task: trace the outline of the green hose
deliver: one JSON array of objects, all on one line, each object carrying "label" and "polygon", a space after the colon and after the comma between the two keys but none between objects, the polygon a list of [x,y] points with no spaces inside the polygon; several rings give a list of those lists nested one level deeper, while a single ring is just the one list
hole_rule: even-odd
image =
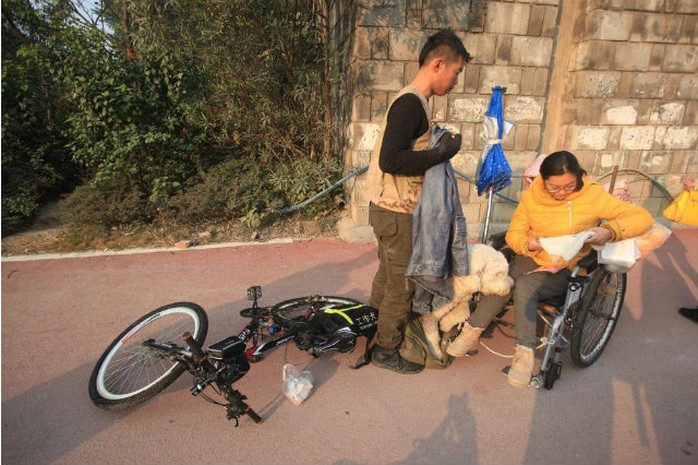
[{"label": "green hose", "polygon": [[[309,204],[332,191],[348,180],[367,171],[369,165],[365,165],[347,175],[326,189],[308,199],[295,205],[279,210],[279,213],[290,213],[299,209]],[[658,189],[668,202],[672,202],[674,198],[667,190],[667,189],[651,177],[640,171],[632,169],[619,169],[616,174],[628,173],[640,175],[648,180]],[[454,169],[455,174],[471,184],[476,185],[476,180],[459,171]],[[498,193],[494,193],[495,196],[511,204],[517,205],[519,201]],[[607,177],[612,176],[612,171],[601,176],[596,180],[599,182]]]},{"label": "green hose", "polygon": [[[278,211],[283,214],[294,212],[318,199],[319,198],[329,193],[348,180],[367,171],[369,166],[368,164],[347,175],[332,185],[315,195],[304,201],[292,206],[284,208]],[[457,170],[454,169],[455,174],[471,184],[477,184],[475,180]],[[504,200],[513,204],[518,204],[518,201],[498,193],[493,194]]]}]

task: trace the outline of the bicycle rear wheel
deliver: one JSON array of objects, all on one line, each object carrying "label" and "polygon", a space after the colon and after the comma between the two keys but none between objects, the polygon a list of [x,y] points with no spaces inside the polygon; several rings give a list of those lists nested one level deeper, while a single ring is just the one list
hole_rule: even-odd
[{"label": "bicycle rear wheel", "polygon": [[127,408],[142,402],[154,396],[176,380],[186,370],[182,363],[170,360],[165,354],[144,344],[145,340],[153,340],[163,343],[182,345],[182,335],[188,331],[201,346],[206,336],[208,327],[207,315],[200,306],[187,302],[168,304],[143,316],[121,333],[109,346],[97,362],[92,372],[89,383],[89,395],[94,404],[103,409],[112,410]]},{"label": "bicycle rear wheel", "polygon": [[574,363],[580,367],[587,367],[596,362],[608,343],[615,329],[623,304],[627,281],[627,276],[623,273],[608,272],[604,269],[599,269],[594,275],[584,291],[579,307],[574,320],[574,326],[571,336],[571,356]]},{"label": "bicycle rear wheel", "polygon": [[320,296],[308,296],[291,299],[278,303],[271,309],[272,317],[276,323],[288,329],[305,320],[311,312],[326,308],[339,308],[363,305],[360,301],[351,298],[319,295]]}]

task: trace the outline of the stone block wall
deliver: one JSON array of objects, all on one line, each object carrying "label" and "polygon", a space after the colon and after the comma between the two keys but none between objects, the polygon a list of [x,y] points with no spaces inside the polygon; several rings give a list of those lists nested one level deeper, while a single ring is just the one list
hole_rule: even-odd
[{"label": "stone block wall", "polygon": [[[426,38],[440,28],[449,27],[459,35],[474,58],[465,68],[456,86],[449,95],[431,99],[434,120],[460,128],[463,138],[462,149],[452,161],[457,170],[474,179],[484,144],[482,122],[494,85],[508,88],[504,97],[505,117],[517,124],[502,145],[512,168],[519,176],[536,155],[541,139],[547,82],[551,66],[555,27],[559,0],[486,1],[482,0],[371,0],[364,3],[357,24],[354,54],[360,89],[354,100],[352,124],[348,127],[350,144],[346,158],[348,167],[360,167],[368,163],[387,106],[401,88],[412,80],[418,69],[418,55]],[[461,180],[459,187],[465,213],[470,224],[479,224],[485,212],[485,198],[477,196],[475,185]],[[351,189],[350,208],[355,224],[366,225],[368,201],[364,196],[365,175],[355,180]],[[510,189],[515,196],[520,189],[520,179]]]},{"label": "stone block wall", "polygon": [[[459,127],[463,135],[463,146],[452,162],[457,170],[474,179],[484,143],[482,121],[494,84],[508,88],[504,97],[505,117],[517,124],[502,145],[516,177],[512,186],[501,194],[517,199],[521,189],[520,175],[538,154],[566,148],[576,154],[593,177],[609,172],[613,166],[639,170],[655,178],[674,194],[678,192],[681,175],[698,172],[698,0],[364,0],[360,9],[354,40],[354,66],[358,79],[358,90],[353,101],[352,122],[347,128],[349,144],[346,154],[347,170],[367,165],[387,106],[397,92],[416,75],[418,54],[429,34],[448,26],[460,36],[474,60],[466,66],[451,94],[431,99],[434,120]],[[486,207],[485,197],[478,197],[474,185],[463,180],[459,186],[464,210],[471,228],[482,223]],[[367,225],[368,200],[364,197],[365,175],[361,175],[349,185],[351,215],[356,225]],[[506,223],[514,207],[497,202],[491,221]],[[647,197],[657,194],[648,188],[637,194]],[[659,200],[644,205],[659,208]]]},{"label": "stone block wall", "polygon": [[[650,176],[674,195],[680,191],[681,176],[698,172],[698,0],[595,0],[573,1],[564,0],[562,8],[567,10],[561,21],[558,39],[569,46],[557,48],[553,83],[548,97],[548,116],[544,132],[543,152],[563,147],[575,153],[592,175],[598,177],[611,171],[615,164],[622,169],[638,170]],[[650,183],[644,183],[643,188],[631,193],[656,216],[667,202]]]}]

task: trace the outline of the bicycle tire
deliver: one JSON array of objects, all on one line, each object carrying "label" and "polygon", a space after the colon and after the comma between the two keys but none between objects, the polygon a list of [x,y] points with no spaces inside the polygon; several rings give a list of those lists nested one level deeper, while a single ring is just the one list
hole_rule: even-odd
[{"label": "bicycle tire", "polygon": [[176,344],[182,346],[182,335],[188,331],[199,344],[203,344],[208,328],[208,321],[206,313],[199,305],[188,302],[179,302],[164,306],[150,312],[137,320],[127,328],[111,343],[98,360],[92,372],[89,382],[89,395],[95,405],[106,410],[116,410],[128,408],[152,398],[176,380],[185,371],[185,366],[180,362],[172,361],[156,351],[143,345],[143,341],[149,339]]},{"label": "bicycle tire", "polygon": [[607,345],[614,331],[623,306],[627,282],[627,277],[625,273],[610,272],[600,268],[587,285],[574,318],[574,325],[571,336],[571,345],[570,352],[573,362],[579,367],[587,367],[596,362]]},{"label": "bicycle tire", "polygon": [[317,295],[294,298],[280,302],[272,307],[271,312],[274,322],[287,329],[290,329],[307,318],[309,311],[314,310],[318,310],[330,306],[339,308],[360,305],[364,303],[354,299],[344,297]]}]

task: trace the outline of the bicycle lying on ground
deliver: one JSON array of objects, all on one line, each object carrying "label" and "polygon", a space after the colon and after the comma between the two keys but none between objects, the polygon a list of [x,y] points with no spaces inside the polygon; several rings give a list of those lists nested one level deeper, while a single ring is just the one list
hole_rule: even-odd
[{"label": "bicycle lying on ground", "polygon": [[[253,286],[247,290],[249,300],[253,301],[253,306],[240,311],[241,316],[251,319],[238,335],[229,337],[203,348],[208,329],[208,317],[203,308],[191,302],[178,302],[161,307],[141,317],[122,332],[108,347],[96,363],[89,381],[89,395],[95,405],[106,410],[115,410],[128,408],[152,398],[176,380],[183,372],[188,371],[194,379],[190,392],[226,409],[228,418],[238,425],[240,416],[246,415],[258,424],[262,419],[246,402],[247,398],[232,386],[250,370],[250,362],[260,361],[266,352],[291,341],[299,348],[316,357],[328,351],[353,352],[359,335],[366,337],[366,349],[363,356],[352,368],[358,368],[369,363],[369,346],[376,330],[378,315],[377,310],[352,298],[318,295],[285,300],[271,307],[260,307],[261,287]],[[226,402],[218,401],[203,392],[209,386]]]}]

